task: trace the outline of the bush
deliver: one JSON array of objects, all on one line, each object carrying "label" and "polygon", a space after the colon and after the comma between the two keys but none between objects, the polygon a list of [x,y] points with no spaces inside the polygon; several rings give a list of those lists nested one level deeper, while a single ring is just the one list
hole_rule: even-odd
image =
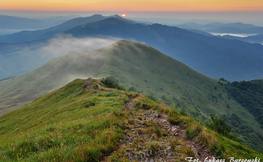
[{"label": "bush", "polygon": [[147,97],[152,100],[155,101],[157,101],[157,99],[151,95],[148,95]]},{"label": "bush", "polygon": [[186,131],[186,136],[188,139],[192,139],[196,137],[197,135],[198,137],[198,135],[202,130],[202,129],[199,125],[195,125],[197,126],[187,128]]},{"label": "bush", "polygon": [[169,135],[168,133],[164,132],[163,131],[162,136],[166,136],[165,137]]},{"label": "bush", "polygon": [[181,123],[182,121],[180,119],[176,119],[176,117],[170,116],[169,116],[167,120],[169,121],[167,122],[169,122],[173,125],[177,125]]},{"label": "bush", "polygon": [[97,104],[93,101],[87,101],[89,102],[85,103],[85,107],[87,108],[93,106],[95,106]]},{"label": "bush", "polygon": [[104,78],[100,81],[109,88],[113,88],[121,90],[125,90],[125,88],[121,86],[119,86],[118,81],[112,77],[106,77],[108,78]]},{"label": "bush", "polygon": [[226,136],[231,132],[231,126],[226,123],[225,122],[224,120],[215,116],[215,114],[210,114],[210,117],[212,121],[213,122],[209,123],[206,124],[208,128],[209,128],[216,131],[217,132]]},{"label": "bush", "polygon": [[156,132],[157,137],[161,137],[162,135],[160,128],[157,126],[155,128],[155,134]]},{"label": "bush", "polygon": [[147,104],[144,104],[143,102],[142,107],[143,109],[148,110],[152,108],[152,106]]},{"label": "bush", "polygon": [[180,115],[187,116],[187,113],[181,110],[180,113]]}]

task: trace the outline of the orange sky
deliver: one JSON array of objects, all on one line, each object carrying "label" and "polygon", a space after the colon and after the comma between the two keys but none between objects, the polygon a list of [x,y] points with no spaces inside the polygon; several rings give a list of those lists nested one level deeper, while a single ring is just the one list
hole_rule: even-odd
[{"label": "orange sky", "polygon": [[195,11],[263,11],[263,0],[0,0],[0,10],[24,10],[47,11],[184,11],[188,12]]}]

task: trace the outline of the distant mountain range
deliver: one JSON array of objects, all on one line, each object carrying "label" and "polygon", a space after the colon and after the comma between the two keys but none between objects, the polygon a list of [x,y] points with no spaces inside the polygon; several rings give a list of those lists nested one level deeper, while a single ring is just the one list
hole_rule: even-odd
[{"label": "distant mountain range", "polygon": [[258,34],[256,35],[244,37],[238,37],[226,35],[227,36],[222,36],[222,38],[230,39],[234,39],[243,41],[253,43],[258,43],[263,45],[263,34]]},{"label": "distant mountain range", "polygon": [[[186,111],[198,120],[202,122],[208,119],[209,114],[212,113],[222,117],[232,124],[233,130],[246,144],[255,149],[263,150],[262,130],[259,123],[255,119],[255,118],[246,108],[241,106],[225,89],[226,82],[209,78],[193,70],[182,63],[144,44],[122,40],[111,45],[94,51],[73,51],[63,56],[53,59],[41,67],[26,74],[13,78],[0,81],[0,114],[2,115],[20,107],[29,102],[43,95],[68,83],[76,78],[85,78],[89,77],[98,78],[113,77],[121,85],[128,89],[134,90],[149,95],[153,99],[157,99],[175,109]],[[242,124],[236,124],[237,122]]]},{"label": "distant mountain range", "polygon": [[[178,27],[190,30],[190,31],[197,32],[203,34],[205,34],[200,32],[201,31],[209,33],[221,34],[220,33],[225,34],[227,35],[226,36],[222,36],[222,38],[230,39],[234,39],[243,41],[251,43],[256,43],[263,44],[263,36],[262,38],[263,31],[263,27],[261,27],[249,24],[237,23],[226,23],[228,24],[222,23],[211,23],[202,25],[202,24],[195,23],[191,22],[192,23],[187,23],[179,25],[177,25]],[[235,34],[243,35],[252,34],[253,36],[242,37],[234,36],[230,36],[226,34]]]},{"label": "distant mountain range", "polygon": [[[94,15],[89,17],[80,17],[72,19],[61,24],[47,29],[32,31],[23,31],[16,33],[0,37],[0,43],[15,43],[29,41],[33,41],[46,40],[53,37],[57,34],[62,33],[72,28],[88,23],[102,20],[107,18],[109,18],[104,16],[97,14]],[[133,21],[124,19],[121,17],[117,15],[109,16],[109,17],[113,17],[117,19],[119,19],[123,21],[133,23]]]},{"label": "distant mountain range", "polygon": [[235,33],[239,34],[243,33],[250,34],[263,34],[263,27],[261,27],[249,24],[239,23],[217,23],[201,24],[200,24],[192,22],[191,23],[187,23],[179,25],[176,25],[181,28],[191,29],[200,30],[208,32],[223,33]]},{"label": "distant mountain range", "polygon": [[73,18],[75,16],[67,16],[53,17],[49,17],[40,19],[36,19],[20,17],[5,15],[0,15],[0,34],[6,34],[15,33],[16,31],[23,30],[36,30],[43,29],[58,25],[68,20]]},{"label": "distant mountain range", "polygon": [[[218,79],[222,77],[231,81],[257,79],[263,77],[263,46],[258,44],[252,44],[236,40],[225,39],[188,31],[180,28],[167,26],[159,24],[148,25],[136,23],[122,18],[116,15],[109,18],[104,17],[100,15],[96,15],[86,18],[77,18],[64,23],[58,26],[44,30],[36,31],[26,31],[6,36],[7,37],[0,37],[1,42],[5,42],[32,41],[30,42],[11,44],[9,43],[4,43],[0,44],[2,49],[0,56],[2,58],[2,63],[0,68],[2,72],[0,76],[5,77],[23,74],[21,73],[16,73],[16,71],[9,68],[13,64],[20,64],[16,61],[11,61],[14,57],[21,58],[21,63],[30,65],[31,57],[27,55],[28,58],[22,56],[21,49],[26,48],[28,43],[33,48],[36,41],[38,46],[44,46],[46,41],[58,34],[70,34],[77,38],[90,37],[98,37],[103,38],[116,37],[121,39],[134,40],[145,43],[182,62],[199,72],[207,76]],[[40,58],[38,61],[41,62]]]},{"label": "distant mountain range", "polygon": [[218,78],[223,77],[229,80],[245,80],[254,79],[262,77],[263,71],[262,63],[263,61],[263,46],[259,45],[254,45],[234,40],[229,40],[213,37],[206,36],[190,32],[179,28],[166,26],[158,24],[149,25],[133,24],[119,20],[119,19],[110,18],[100,21],[91,23],[74,28],[67,31],[64,33],[71,34],[76,37],[93,36],[110,36],[122,38],[130,40],[135,40],[140,42],[144,42],[149,45],[154,47],[172,57],[182,62],[207,76],[214,78]]}]

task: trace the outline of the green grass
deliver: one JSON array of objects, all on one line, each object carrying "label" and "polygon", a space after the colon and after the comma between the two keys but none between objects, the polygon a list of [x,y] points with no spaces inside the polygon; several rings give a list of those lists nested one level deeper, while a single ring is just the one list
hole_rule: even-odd
[{"label": "green grass", "polygon": [[[197,121],[190,116],[183,112],[178,112],[162,104],[158,104],[149,99],[144,96],[139,96],[134,102],[134,104],[139,103],[147,103],[151,105],[151,107],[155,107],[155,110],[157,110],[168,115],[169,122],[173,122],[175,120],[181,122],[176,124],[182,124],[186,130],[185,134],[188,139],[201,143],[212,152],[219,158],[224,159],[228,159],[228,157],[233,157],[236,159],[246,159],[263,158],[263,154],[249,148],[244,144],[230,139],[207,128]],[[186,147],[182,149],[187,155],[191,154],[191,150]],[[137,104],[138,108],[143,109],[142,104]],[[175,138],[173,143],[178,143]],[[172,148],[177,144],[172,144]]]},{"label": "green grass", "polygon": [[[103,87],[99,81],[91,80],[92,84],[96,84],[100,90],[84,90],[85,84],[83,80],[78,79],[65,86],[41,97],[21,108],[5,115],[0,118],[0,161],[100,161],[118,149],[120,144],[119,141],[126,128],[121,124],[125,122],[131,125],[136,123],[135,120],[129,120],[127,119],[135,114],[139,115],[138,111],[147,111],[143,105],[148,105],[146,109],[156,110],[167,115],[171,118],[177,118],[187,129],[187,136],[202,143],[219,156],[225,157],[232,156],[239,158],[244,157],[251,158],[256,157],[263,158],[261,154],[248,148],[244,145],[226,138],[212,131],[208,130],[195,120],[184,113],[175,111],[163,104],[159,104],[147,98],[143,95]],[[149,130],[141,130],[140,133],[152,133],[156,135],[156,138],[166,138],[167,134],[160,129],[156,123],[144,123],[149,126]],[[128,97],[134,97],[133,104],[135,108],[135,112],[125,111],[125,103],[129,101]],[[183,143],[180,157],[192,155],[193,151]],[[124,156],[121,150],[117,152],[111,157],[117,159]],[[160,144],[152,142],[150,146],[152,150],[158,150]],[[173,145],[176,145],[180,142],[174,138]],[[143,120],[140,116],[137,120]]]},{"label": "green grass", "polygon": [[123,120],[123,116],[116,116],[117,112],[121,111],[124,107],[124,101],[127,101],[127,96],[119,92],[105,91],[83,91],[84,82],[81,80],[76,80],[66,86],[53,92],[39,98],[33,102],[27,105],[22,108],[5,115],[0,118],[0,147],[1,145],[0,161],[48,161],[54,159],[57,161],[96,161],[117,148],[118,144],[118,139],[122,137],[121,134],[120,122]]},{"label": "green grass", "polygon": [[[202,123],[209,119],[209,114],[215,114],[225,120],[227,123],[232,125],[232,129],[234,133],[253,149],[257,149],[262,152],[263,140],[261,137],[263,130],[250,112],[229,95],[224,86],[225,82],[209,78],[193,70],[180,62],[173,59],[146,45],[138,43],[122,40],[110,46],[94,51],[75,51],[61,57],[52,60],[43,66],[24,75],[16,77],[10,80],[0,81],[0,115],[4,114],[22,106],[22,105],[66,84],[76,78],[85,78],[89,77],[98,78],[114,77],[118,82],[122,86],[126,89],[134,89],[139,92],[149,96],[150,95],[157,99],[158,102],[162,102],[179,111],[183,110]],[[232,122],[233,116],[237,118],[240,123]],[[151,109],[145,103],[145,109]]]}]

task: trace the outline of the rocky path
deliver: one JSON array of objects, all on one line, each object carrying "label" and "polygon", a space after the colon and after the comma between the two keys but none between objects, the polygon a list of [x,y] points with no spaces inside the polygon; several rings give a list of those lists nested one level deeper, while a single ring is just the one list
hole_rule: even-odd
[{"label": "rocky path", "polygon": [[129,98],[129,103],[128,101],[125,105],[126,110],[128,111],[132,111],[133,110],[132,99],[133,98]]},{"label": "rocky path", "polygon": [[97,86],[95,84],[95,86],[91,83],[93,82],[88,79],[83,80],[85,81],[85,87],[82,89],[84,90],[88,88],[90,90],[99,90]]},{"label": "rocky path", "polygon": [[185,135],[185,129],[180,125],[174,125],[170,124],[167,120],[168,116],[159,112],[155,110],[145,110],[141,109],[134,111],[132,104],[132,99],[130,98],[128,103],[124,104],[127,111],[130,111],[130,114],[126,122],[121,125],[125,128],[125,132],[122,134],[123,138],[119,140],[121,144],[118,150],[113,153],[103,161],[142,161],[147,162],[164,161],[168,162],[173,161],[186,161],[184,157],[192,157],[199,160],[204,161],[206,157],[210,159],[215,156],[209,151],[205,149],[202,145],[193,141],[187,139]]},{"label": "rocky path", "polygon": [[[185,134],[185,130],[182,125],[173,125],[169,122],[167,121],[168,117],[168,116],[164,114],[158,114],[158,112],[152,111],[147,114],[147,119],[148,119],[156,123],[159,123],[163,131],[167,132],[171,135],[175,137],[179,140],[187,143],[187,146],[192,148],[192,149],[195,153],[195,158],[197,158],[202,161],[206,160],[204,159],[206,158],[211,159],[216,156],[208,150],[201,144],[187,139],[187,138]],[[159,117],[155,117],[158,116],[159,115]]]}]

